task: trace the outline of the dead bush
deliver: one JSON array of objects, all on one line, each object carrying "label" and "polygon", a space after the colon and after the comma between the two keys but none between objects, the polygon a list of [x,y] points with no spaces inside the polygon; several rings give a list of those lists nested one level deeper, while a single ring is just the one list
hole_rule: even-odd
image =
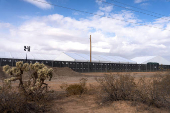
[{"label": "dead bush", "polygon": [[[157,75],[149,79],[147,79],[144,77],[140,78],[140,79],[137,84],[136,82],[135,84],[134,77],[133,77],[127,74],[126,75],[116,74],[115,75],[111,74],[110,75],[106,75],[105,77],[96,79],[98,83],[100,83],[101,88],[100,97],[102,99],[102,103],[105,102],[112,101],[125,100],[129,100],[135,102],[141,102],[146,104],[150,106],[162,107],[169,108],[170,104],[167,97],[168,95],[168,91],[170,90],[168,84],[169,86],[169,81],[168,83],[170,77],[168,76],[162,77],[164,76],[159,76]],[[166,89],[166,90],[164,89],[165,87]]]},{"label": "dead bush", "polygon": [[79,84],[72,84],[70,85],[66,88],[66,90],[67,94],[72,95],[80,95],[84,92],[84,88]]},{"label": "dead bush", "polygon": [[129,75],[113,74],[109,74],[111,75],[105,75],[105,77],[101,78],[96,78],[97,82],[99,83],[101,87],[102,95],[103,97],[102,98],[107,101],[109,100],[109,101],[126,100],[132,100],[133,96],[134,91],[135,93],[136,85],[134,81],[134,77],[133,77]]},{"label": "dead bush", "polygon": [[62,84],[60,87],[60,88],[65,90],[68,96],[69,95],[81,95],[87,91],[86,84],[87,78],[82,78],[81,77],[80,82],[79,84],[73,84],[69,85],[66,83]]},{"label": "dead bush", "polygon": [[163,78],[162,76],[161,86],[162,84],[162,90],[168,94],[166,95],[170,95],[170,72],[167,72]]},{"label": "dead bush", "polygon": [[11,91],[13,90],[7,91],[3,90],[1,91],[0,92],[0,112],[3,113],[36,113],[43,112],[45,111],[45,107],[43,106],[39,106],[41,105],[34,102],[28,102],[25,97],[25,96],[20,93],[16,91]]},{"label": "dead bush", "polygon": [[137,101],[138,101],[148,104],[150,106],[155,106],[159,108],[162,107],[166,107],[167,109],[169,105],[170,107],[170,103],[167,100],[167,91],[163,89],[165,88],[163,87],[162,87],[164,83],[163,84],[163,79],[162,77],[158,77],[156,76],[152,78],[149,80],[144,79],[146,78],[141,78],[138,83],[138,86],[136,91],[134,100]]}]

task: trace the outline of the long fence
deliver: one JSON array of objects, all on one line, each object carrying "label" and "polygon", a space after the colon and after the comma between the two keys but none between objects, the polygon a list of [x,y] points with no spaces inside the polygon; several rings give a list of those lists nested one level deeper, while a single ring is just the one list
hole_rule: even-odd
[{"label": "long fence", "polygon": [[53,67],[68,67],[77,72],[147,72],[158,71],[162,71],[169,70],[170,69],[170,65],[166,65],[150,64],[131,64],[113,63],[108,63],[88,62],[79,62],[61,61],[57,61],[39,60],[27,60],[27,61],[24,59],[14,59],[0,58],[0,66],[8,65],[13,66],[15,66],[17,61],[23,61],[25,63],[33,63],[37,62],[44,63],[46,65]]}]

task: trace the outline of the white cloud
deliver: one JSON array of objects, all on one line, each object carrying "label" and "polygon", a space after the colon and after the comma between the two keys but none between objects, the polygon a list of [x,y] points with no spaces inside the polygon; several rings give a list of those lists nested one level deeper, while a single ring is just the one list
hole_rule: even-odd
[{"label": "white cloud", "polygon": [[141,3],[146,1],[148,0],[134,0],[135,3]]},{"label": "white cloud", "polygon": [[108,13],[112,11],[113,10],[113,6],[107,6],[105,7],[99,7],[100,10]]},{"label": "white cloud", "polygon": [[52,7],[53,6],[47,3],[50,3],[45,0],[23,0],[30,3],[42,9],[51,9]]},{"label": "white cloud", "polygon": [[106,3],[106,0],[96,0],[96,3],[99,5],[103,4],[102,3],[102,1],[105,1]]},{"label": "white cloud", "polygon": [[0,23],[0,29],[3,28],[7,28],[11,27],[11,24],[9,23]]},{"label": "white cloud", "polygon": [[[170,32],[167,30],[165,30],[143,26],[132,25],[126,22],[117,20],[110,18],[96,16],[92,16],[87,18],[76,19],[69,17],[65,17],[62,15],[56,14],[52,14],[54,15],[49,15],[45,16],[32,18],[26,21],[19,26],[11,27],[10,23],[0,23],[0,27],[3,26],[7,26],[8,33],[4,33],[4,31],[0,28],[0,46],[1,50],[10,51],[23,51],[23,45],[31,45],[31,52],[46,53],[51,53],[55,54],[62,51],[68,51],[72,52],[77,51],[86,53],[89,52],[89,36],[92,35],[92,47],[93,53],[99,53],[101,54],[106,53],[114,55],[119,55],[124,57],[131,58],[142,55],[161,55],[170,56],[170,52],[166,51],[170,49],[169,42],[170,44]],[[125,11],[123,11],[117,14],[109,12],[111,10],[107,10],[109,15],[114,18],[123,20],[128,21],[138,22],[142,20],[137,19],[133,13]],[[152,23],[146,23],[147,25],[156,26],[162,28],[170,29],[170,22],[166,21],[162,21],[161,18],[156,20]],[[97,12],[105,13],[105,10],[101,9]]]}]

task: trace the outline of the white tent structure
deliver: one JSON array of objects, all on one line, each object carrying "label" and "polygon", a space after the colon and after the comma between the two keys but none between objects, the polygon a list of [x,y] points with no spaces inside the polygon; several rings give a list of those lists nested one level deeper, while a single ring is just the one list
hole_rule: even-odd
[{"label": "white tent structure", "polygon": [[130,60],[137,62],[137,64],[147,64],[148,62],[152,62],[159,63],[161,65],[170,65],[170,62],[164,58],[160,56],[145,56],[141,57],[136,57]]},{"label": "white tent structure", "polygon": [[[27,53],[27,59],[32,60],[56,60],[54,59],[58,56],[57,55],[53,55],[41,54]],[[26,53],[11,52],[0,52],[0,58],[15,59],[26,59]]]},{"label": "white tent structure", "polygon": [[[76,53],[72,53],[64,52],[66,53],[62,53],[59,55],[58,56],[55,60],[56,61],[67,61],[82,62],[90,62],[90,55],[88,54]],[[123,63],[136,64],[136,62],[128,59],[117,56],[113,56],[97,55],[92,55],[92,62],[108,63]]]}]

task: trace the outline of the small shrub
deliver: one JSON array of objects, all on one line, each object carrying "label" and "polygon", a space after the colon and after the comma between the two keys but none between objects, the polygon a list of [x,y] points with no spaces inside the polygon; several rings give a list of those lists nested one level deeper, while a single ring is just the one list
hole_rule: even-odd
[{"label": "small shrub", "polygon": [[170,72],[166,73],[166,74],[163,78],[162,76],[162,81],[161,82],[162,88],[164,91],[165,93],[166,91],[167,95],[170,95]]},{"label": "small shrub", "polygon": [[28,102],[25,97],[25,96],[18,92],[14,91],[4,91],[4,90],[0,92],[0,113],[38,113],[42,111],[45,111],[44,107],[39,106],[39,104],[37,104],[34,102]]},{"label": "small shrub", "polygon": [[79,84],[73,84],[69,85],[66,89],[67,94],[72,95],[80,95],[84,93],[85,91],[84,87]]},{"label": "small shrub", "polygon": [[60,86],[60,88],[65,90],[68,95],[81,95],[87,91],[86,84],[87,79],[86,78],[82,78],[81,77],[80,82],[79,84],[73,84],[69,85],[65,83]]},{"label": "small shrub", "polygon": [[105,75],[105,77],[101,78],[96,78],[97,81],[100,85],[102,90],[101,90],[103,94],[101,95],[103,95],[103,99],[108,101],[109,99],[109,101],[126,100],[132,100],[133,96],[133,92],[135,92],[136,85],[134,81],[134,77],[133,77],[129,75],[122,75],[118,74],[118,75],[111,74],[109,75]]},{"label": "small shrub", "polygon": [[169,108],[170,107],[170,103],[167,99],[168,94],[169,96],[170,85],[169,87],[170,76],[166,75],[165,77],[156,75],[150,79],[149,80],[144,77],[140,78],[139,82],[137,83],[135,83],[134,78],[129,75],[119,75],[121,74],[114,75],[110,74],[112,75],[106,75],[105,77],[96,79],[99,84],[100,82],[101,90],[100,95],[99,95],[102,100],[102,102],[114,101],[123,100],[130,100],[134,102],[141,102],[146,104],[150,106],[163,107]]},{"label": "small shrub", "polygon": [[136,97],[138,97],[134,99],[136,100],[147,104],[150,106],[155,106],[159,108],[160,107],[168,107],[170,104],[167,100],[167,92],[162,86],[162,84],[164,84],[162,80],[163,80],[162,78],[158,77],[154,76],[156,77],[154,77],[149,80],[144,79],[146,78],[141,78],[139,81],[138,86],[138,90],[137,88],[138,93],[136,93]]}]

